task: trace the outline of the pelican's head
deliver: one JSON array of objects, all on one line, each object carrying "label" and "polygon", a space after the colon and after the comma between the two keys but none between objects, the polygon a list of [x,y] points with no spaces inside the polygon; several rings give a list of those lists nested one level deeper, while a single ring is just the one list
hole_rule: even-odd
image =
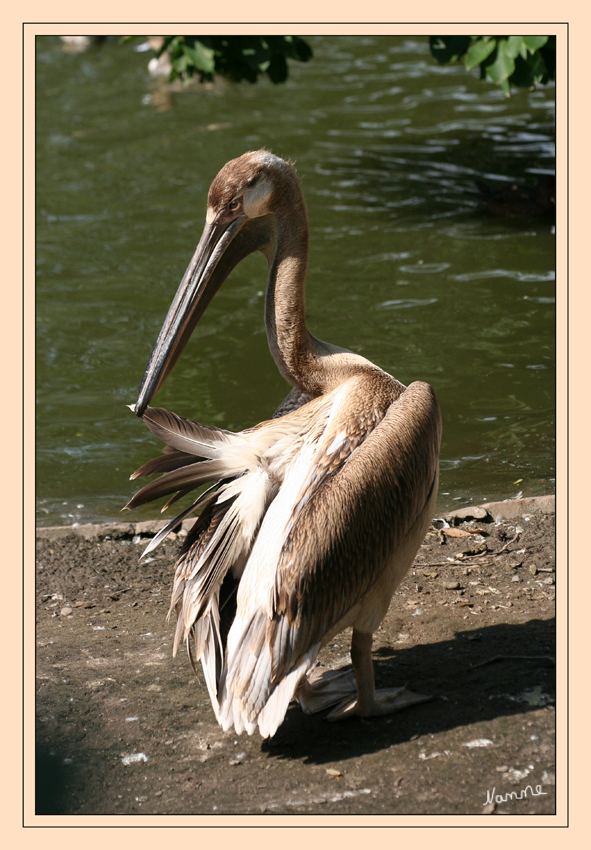
[{"label": "pelican's head", "polygon": [[243,215],[249,218],[257,218],[274,211],[278,196],[282,194],[286,184],[290,185],[295,178],[294,168],[285,161],[265,149],[254,152],[249,152],[227,163],[220,171],[214,180],[209,190],[206,223],[211,224],[218,218],[232,215],[236,217]]},{"label": "pelican's head", "polygon": [[215,293],[231,271],[245,256],[259,249],[268,255],[276,237],[277,215],[288,188],[298,183],[294,170],[288,163],[266,150],[247,153],[227,163],[214,179],[208,194],[206,221],[202,236],[169,310],[148,363],[134,409],[137,416],[142,416],[146,408],[172,369],[198,321]]}]

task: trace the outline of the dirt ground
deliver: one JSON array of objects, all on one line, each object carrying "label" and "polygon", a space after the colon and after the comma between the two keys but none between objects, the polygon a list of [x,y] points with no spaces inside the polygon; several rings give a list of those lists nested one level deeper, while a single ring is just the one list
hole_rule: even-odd
[{"label": "dirt ground", "polygon": [[[446,515],[448,527],[435,520],[373,643],[377,688],[403,684],[434,699],[386,718],[329,723],[323,715],[305,716],[294,701],[274,739],[224,733],[216,723],[202,675],[196,680],[184,652],[171,658],[173,623],[166,620],[178,539],[168,540],[140,565],[139,558],[156,525],[145,523],[37,530],[37,733],[36,812],[40,814],[545,814],[555,813],[555,520],[553,496],[488,505],[476,519]],[[342,633],[321,654],[321,662],[336,669],[349,664],[349,633]]]}]

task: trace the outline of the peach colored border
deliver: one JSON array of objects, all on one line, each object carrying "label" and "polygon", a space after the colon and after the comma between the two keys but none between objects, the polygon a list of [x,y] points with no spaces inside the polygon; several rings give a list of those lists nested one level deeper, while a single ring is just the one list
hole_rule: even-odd
[{"label": "peach colored border", "polygon": [[[9,19],[5,56],[5,96],[16,113],[5,121],[3,137],[5,172],[10,191],[4,195],[4,245],[19,245],[20,225],[16,200],[22,196],[20,142],[21,91],[18,84],[22,45],[24,52],[24,244],[25,248],[24,331],[24,481],[25,485],[24,524],[24,668],[17,651],[21,594],[19,545],[11,539],[4,572],[10,583],[4,621],[11,629],[3,644],[11,675],[4,677],[4,726],[3,827],[10,847],[23,844],[116,843],[141,841],[143,846],[168,841],[256,841],[258,846],[279,840],[274,827],[313,827],[306,830],[282,830],[280,841],[288,845],[299,841],[350,842],[386,840],[477,842],[487,848],[493,841],[529,842],[519,828],[536,828],[536,846],[583,837],[578,827],[587,791],[581,756],[589,735],[579,722],[589,705],[579,683],[588,679],[588,664],[575,675],[582,656],[576,638],[585,647],[582,576],[587,580],[589,556],[576,558],[575,534],[570,540],[571,589],[570,606],[570,807],[571,827],[559,834],[537,828],[567,824],[566,784],[558,784],[557,816],[460,817],[334,816],[237,817],[207,816],[35,817],[30,780],[24,790],[24,824],[34,829],[22,829],[21,765],[23,752],[29,781],[33,762],[34,620],[32,609],[34,544],[34,365],[33,356],[34,334],[34,35],[123,32],[162,33],[180,29],[179,25],[127,23],[123,21],[160,20],[162,6],[105,1],[95,8],[58,0],[53,4],[25,2],[18,12],[19,21]],[[577,352],[576,340],[585,339],[582,323],[586,321],[581,289],[589,293],[588,271],[576,266],[580,246],[588,242],[584,209],[574,206],[584,195],[578,189],[589,171],[577,154],[588,146],[583,121],[588,111],[588,83],[583,71],[589,15],[574,4],[555,4],[542,0],[535,5],[536,22],[510,24],[515,18],[515,4],[476,9],[473,3],[423,4],[413,9],[413,17],[436,23],[437,32],[521,32],[526,29],[557,34],[558,40],[558,288],[558,571],[559,623],[566,623],[567,605],[566,565],[569,529],[585,529],[583,492],[575,503],[585,456],[582,445],[586,414],[574,389],[582,384],[578,359],[585,360],[586,351]],[[303,35],[322,32],[431,34],[435,26],[427,23],[378,23],[403,14],[390,3],[348,6],[343,3],[299,2],[296,11],[300,24],[259,24],[257,31],[296,32]],[[13,363],[20,345],[19,322],[12,317],[21,316],[20,255],[15,252],[15,276],[5,278],[8,342],[4,363]],[[223,5],[224,20],[244,20],[248,11],[260,21],[294,20],[294,16],[265,1],[250,9],[232,2]],[[566,206],[567,101],[570,105],[571,185],[570,254],[567,258]],[[22,476],[12,427],[4,442],[11,491]],[[215,834],[164,835],[160,829],[143,831],[140,836],[121,827],[215,827]],[[567,400],[571,403],[571,456],[579,459],[572,469],[570,513],[567,517]],[[558,731],[557,776],[564,776],[567,766],[567,732],[563,710]],[[559,700],[564,706],[567,680],[565,631],[559,636]],[[14,394],[4,391],[5,413],[10,415],[21,395],[20,376],[5,375],[15,385]],[[539,24],[540,20],[555,21],[557,17],[570,21],[570,102],[567,98],[566,23]],[[174,9],[177,20],[206,14],[193,3],[178,3]],[[45,21],[49,15],[57,21],[112,21],[116,23],[30,24],[22,29],[23,21]],[[510,23],[474,23],[475,11],[496,13],[496,20]],[[24,669],[24,734],[21,739],[20,686]],[[571,394],[567,396],[566,345],[570,342]],[[567,341],[567,268],[570,272],[570,337]],[[421,827],[409,834],[382,831],[395,826]],[[482,827],[477,836],[467,829],[438,829],[435,836],[430,827]],[[443,13],[451,20],[473,22],[469,24],[440,24]],[[357,829],[345,833],[353,825],[372,829],[366,836]],[[262,827],[266,829],[226,830],[221,827]],[[359,23],[360,12],[377,23]],[[7,538],[19,537],[6,522]],[[227,26],[230,33],[240,31],[240,24]],[[85,827],[84,835],[67,827]],[[317,827],[331,827],[330,835]],[[324,24],[308,23],[313,17]],[[211,28],[219,33],[220,23]],[[220,16],[206,16],[215,22]]]}]

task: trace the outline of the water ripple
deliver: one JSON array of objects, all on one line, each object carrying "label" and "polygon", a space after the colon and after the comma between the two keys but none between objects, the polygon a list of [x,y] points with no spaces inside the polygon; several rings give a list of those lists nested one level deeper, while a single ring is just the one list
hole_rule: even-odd
[{"label": "water ripple", "polygon": [[393,308],[400,309],[425,306],[436,303],[440,299],[436,298],[429,298],[425,299],[394,299],[386,301],[376,305],[376,309],[391,309]]},{"label": "water ripple", "polygon": [[466,273],[452,276],[453,279],[459,282],[469,282],[474,280],[478,280],[494,278],[507,278],[523,282],[551,282],[555,281],[555,274],[554,270],[549,270],[545,272],[539,273],[524,272],[516,270],[500,269],[491,269],[470,273]]}]

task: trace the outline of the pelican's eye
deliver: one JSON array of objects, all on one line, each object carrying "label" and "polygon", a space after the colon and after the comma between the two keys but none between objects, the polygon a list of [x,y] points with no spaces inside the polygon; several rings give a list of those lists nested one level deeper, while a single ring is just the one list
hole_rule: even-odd
[{"label": "pelican's eye", "polygon": [[229,203],[228,207],[230,211],[234,211],[238,209],[240,205],[240,199],[234,199]]}]

